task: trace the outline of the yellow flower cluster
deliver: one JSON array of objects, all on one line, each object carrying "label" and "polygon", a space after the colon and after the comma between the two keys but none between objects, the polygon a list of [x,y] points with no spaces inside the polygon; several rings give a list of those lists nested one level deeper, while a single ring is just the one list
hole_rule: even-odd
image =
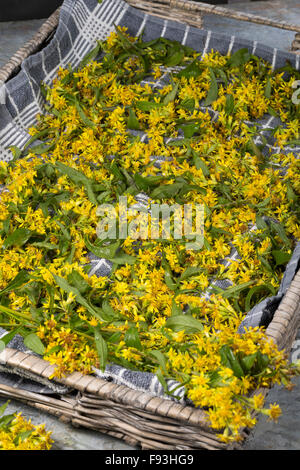
[{"label": "yellow flower cluster", "polygon": [[[287,80],[281,72],[272,71],[270,65],[241,51],[230,57],[212,51],[200,62],[193,50],[162,38],[145,44],[138,38],[130,38],[124,29],[116,29],[104,44],[99,42],[94,55],[102,48],[105,54],[100,61],[91,60],[78,70],[62,69],[46,92],[48,112],[38,117],[38,123],[31,131],[31,145],[15,153],[22,157],[0,167],[1,182],[7,186],[0,199],[0,288],[3,302],[0,307],[0,325],[23,335],[37,334],[39,353],[56,366],[55,378],[77,370],[89,375],[95,366],[104,369],[107,360],[137,370],[157,373],[165,387],[167,378],[175,379],[185,386],[186,394],[196,405],[205,408],[212,427],[223,431],[220,437],[226,441],[239,439],[242,427],[255,425],[253,409],[275,419],[280,413],[277,404],[266,409],[261,394],[249,399],[249,392],[278,383],[290,386],[290,380],[298,371],[266,336],[263,325],[239,335],[238,328],[245,314],[251,307],[277,290],[299,234],[299,162],[292,152],[284,152],[285,143],[299,138],[299,109],[291,104],[292,82],[298,77],[293,70]],[[131,237],[104,242],[97,238],[98,204],[113,204],[119,218],[119,196],[126,196],[130,206],[136,204],[140,191],[156,203],[201,205],[205,207],[204,247],[200,250],[187,249],[185,236],[179,240],[173,236],[150,239]],[[284,121],[274,132],[272,145],[255,143],[261,132],[253,120],[263,117],[269,111]],[[109,277],[97,276],[89,255],[91,251],[96,257],[109,259],[113,270]],[[230,280],[233,286],[225,291],[212,287],[215,280]],[[180,64],[168,83],[159,88],[156,81]],[[169,226],[173,229],[175,222],[172,214]],[[233,249],[239,256],[230,257]],[[43,142],[34,145],[36,138]]]},{"label": "yellow flower cluster", "polygon": [[26,420],[21,413],[13,413],[15,414],[2,416],[2,422],[0,426],[0,450],[50,450],[54,441],[51,438],[51,431],[46,431],[44,424],[38,425],[31,424],[31,420]]}]

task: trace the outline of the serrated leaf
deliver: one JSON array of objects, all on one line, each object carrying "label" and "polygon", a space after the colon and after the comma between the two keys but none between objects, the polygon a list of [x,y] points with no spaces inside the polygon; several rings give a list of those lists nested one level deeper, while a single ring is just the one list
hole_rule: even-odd
[{"label": "serrated leaf", "polygon": [[164,65],[165,65],[168,67],[173,67],[179,65],[182,61],[184,57],[185,54],[183,49],[179,49],[181,50],[174,51],[174,52],[170,54],[170,58],[165,61]]},{"label": "serrated leaf", "polygon": [[190,266],[181,274],[180,279],[180,281],[184,280],[192,276],[194,276],[200,274],[202,271],[203,273],[203,268]]}]

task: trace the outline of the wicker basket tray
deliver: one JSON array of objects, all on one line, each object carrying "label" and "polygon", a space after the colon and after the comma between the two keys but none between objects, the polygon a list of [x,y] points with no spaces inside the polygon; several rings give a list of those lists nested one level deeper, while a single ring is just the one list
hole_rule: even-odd
[{"label": "wicker basket tray", "polygon": [[[75,426],[80,426],[102,432],[126,441],[129,445],[137,445],[145,449],[222,449],[230,447],[218,440],[214,431],[209,427],[204,411],[198,408],[183,405],[120,385],[115,384],[90,375],[86,377],[77,371],[70,375],[55,381],[70,387],[70,393],[52,396],[44,395],[0,384],[0,397],[13,398],[54,415]],[[291,30],[300,32],[300,26],[277,23],[254,16],[230,12],[222,8],[204,4],[179,0],[161,0],[157,2],[131,0],[127,2],[152,14],[198,26],[201,22],[201,12],[213,13]],[[289,352],[300,324],[300,270],[296,275],[275,313],[273,318],[266,331],[267,335],[275,341],[280,349],[284,348]],[[0,355],[0,363],[9,371],[47,383],[55,367],[39,357],[12,349],[6,348]],[[5,81],[15,73],[24,59],[41,48],[53,33],[58,23],[59,9],[43,25],[33,39],[15,54],[4,68],[0,69],[0,80]],[[255,393],[267,394],[268,389],[262,389]],[[245,438],[249,431],[245,429],[242,434]],[[231,448],[239,447],[235,443]]]},{"label": "wicker basket tray", "polygon": [[[65,422],[102,432],[124,440],[131,445],[137,445],[145,449],[175,449],[179,450],[239,448],[237,444],[229,446],[219,441],[214,432],[208,425],[204,412],[200,409],[186,406],[142,392],[133,390],[123,385],[119,385],[91,376],[85,376],[77,371],[66,377],[56,381],[71,388],[71,393],[54,397],[30,392],[0,384],[0,396],[7,398],[14,398],[36,408],[40,409],[56,416]],[[284,348],[289,351],[300,324],[300,273],[299,270],[275,313],[272,321],[266,331],[267,335],[277,343],[280,349]],[[13,373],[27,374],[32,378],[39,380],[47,381],[54,371],[55,367],[39,357],[30,355],[16,350],[7,348],[0,355],[0,364],[4,364]],[[255,393],[268,394],[268,389],[261,389]],[[245,439],[249,431],[245,429],[242,434]]]}]

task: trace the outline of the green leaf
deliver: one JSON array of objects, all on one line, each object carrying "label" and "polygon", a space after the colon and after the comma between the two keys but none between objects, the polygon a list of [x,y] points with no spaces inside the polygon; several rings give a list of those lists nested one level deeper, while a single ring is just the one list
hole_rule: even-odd
[{"label": "green leaf", "polygon": [[91,306],[87,300],[81,295],[79,290],[75,287],[70,285],[65,279],[58,276],[52,273],[51,273],[59,287],[64,291],[68,293],[72,293],[75,297],[77,302],[81,304],[83,306],[93,315],[101,321],[107,321],[101,314],[98,309],[95,308]]},{"label": "green leaf", "polygon": [[23,270],[21,270],[15,277],[14,279],[10,281],[6,287],[0,291],[0,296],[7,292],[14,291],[20,287],[27,283],[30,278],[30,276],[28,272]]},{"label": "green leaf", "polygon": [[[94,48],[86,54],[80,63],[80,68],[82,68],[84,67],[98,55],[101,49],[101,44],[102,43],[98,42],[95,48]],[[100,4],[102,2],[98,0]]]},{"label": "green leaf", "polygon": [[85,293],[90,289],[90,285],[88,283],[81,275],[78,271],[74,270],[72,270],[68,277],[68,282],[69,280],[70,284],[76,287],[80,293],[80,294],[84,294]]},{"label": "green leaf", "polygon": [[172,304],[171,315],[174,316],[182,315],[182,310],[179,304],[178,306],[174,298],[172,300]]},{"label": "green leaf", "polygon": [[271,292],[272,295],[275,295],[275,291],[274,287],[270,284],[260,284],[262,285],[255,286],[249,290],[245,300],[245,310],[248,311],[251,309],[251,302],[253,295],[257,294],[260,291],[267,291]]},{"label": "green leaf", "polygon": [[0,352],[5,349],[5,348],[8,344],[22,328],[22,325],[20,325],[20,326],[13,330],[14,331],[9,332],[3,336],[1,337],[0,344]]},{"label": "green leaf", "polygon": [[263,266],[271,273],[273,273],[273,268],[267,260],[267,259],[260,255],[257,255],[258,258]]},{"label": "green leaf", "polygon": [[80,118],[84,125],[91,128],[95,127],[95,123],[87,117],[80,104],[76,99],[75,103],[74,103]]},{"label": "green leaf", "polygon": [[245,375],[242,367],[239,361],[232,350],[231,349],[228,345],[223,345],[220,349],[221,360],[223,365],[232,369],[236,377],[240,378]]},{"label": "green leaf", "polygon": [[0,416],[2,416],[4,414],[7,407],[10,401],[8,400],[7,402],[0,406]]},{"label": "green leaf", "polygon": [[272,78],[268,77],[267,80],[264,92],[265,97],[268,99],[270,99],[271,95],[272,88],[271,79]]},{"label": "green leaf", "polygon": [[170,58],[165,61],[164,65],[168,66],[166,67],[171,67],[179,65],[182,61],[184,57],[185,54],[183,49],[179,49],[181,50],[174,51],[174,52],[170,54]]},{"label": "green leaf", "polygon": [[161,181],[164,178],[161,176],[154,176],[144,177],[140,175],[138,173],[134,175],[134,180],[137,187],[141,190],[147,191],[152,188],[158,186]]},{"label": "green leaf", "polygon": [[257,351],[257,358],[258,372],[260,373],[264,371],[269,364],[270,361],[268,356],[265,354],[263,354],[259,351]]},{"label": "green leaf", "polygon": [[135,103],[135,107],[141,110],[142,111],[147,111],[149,112],[154,109],[160,108],[164,106],[164,103],[159,103],[148,101],[138,101],[136,102]]},{"label": "green leaf", "polygon": [[98,204],[97,201],[95,194],[94,196],[93,187],[93,181],[84,175],[83,173],[60,162],[56,162],[56,168],[63,174],[67,176],[76,184],[84,185],[86,189],[88,197],[93,204],[96,205]]},{"label": "green leaf", "polygon": [[40,355],[44,355],[45,351],[45,347],[42,342],[40,338],[34,333],[31,333],[24,337],[24,344],[27,348]]},{"label": "green leaf", "polygon": [[181,128],[184,134],[185,139],[189,139],[194,136],[195,133],[199,132],[200,128],[200,125],[195,123],[189,123],[191,124],[182,125]]},{"label": "green leaf", "polygon": [[136,257],[129,255],[125,253],[121,253],[112,258],[108,258],[108,260],[114,263],[119,265],[123,265],[127,264],[132,265],[136,262]]},{"label": "green leaf", "polygon": [[49,152],[55,147],[55,143],[51,143],[50,145],[43,144],[39,144],[29,148],[27,151],[36,155],[40,155],[45,153],[45,154]]},{"label": "green leaf", "polygon": [[214,102],[217,99],[218,95],[218,86],[217,82],[216,77],[212,68],[210,67],[209,66],[210,78],[210,82],[211,80],[210,86],[206,99],[204,103],[204,106],[208,106]]},{"label": "green leaf", "polygon": [[179,107],[191,112],[194,111],[195,105],[195,99],[193,98],[185,98],[185,99],[181,101]]},{"label": "green leaf", "polygon": [[163,387],[164,390],[166,394],[170,395],[170,393],[168,389],[167,383],[160,368],[158,368],[155,373],[159,381]]},{"label": "green leaf", "polygon": [[289,262],[289,261],[291,257],[291,253],[279,250],[272,250],[272,252],[271,252],[275,260],[276,264],[276,266],[283,265],[284,265]]},{"label": "green leaf", "polygon": [[294,203],[298,202],[298,197],[294,191],[291,185],[292,184],[287,183],[287,197],[289,201],[289,202]]},{"label": "green leaf", "polygon": [[129,108],[129,116],[127,122],[127,126],[129,129],[140,130],[140,125],[138,120],[134,111],[130,106]]},{"label": "green leaf", "polygon": [[209,176],[209,170],[205,162],[201,159],[197,153],[193,151],[193,158],[195,166],[197,170],[201,169],[203,174],[205,177]]},{"label": "green leaf", "polygon": [[184,187],[185,183],[181,182],[177,182],[177,183],[161,185],[157,188],[153,190],[151,194],[151,198],[156,199],[162,199],[172,197],[174,196]]},{"label": "green leaf", "polygon": [[172,290],[174,290],[178,287],[177,286],[176,282],[174,282],[172,275],[170,271],[166,269],[164,274],[165,282],[168,288]]},{"label": "green leaf", "polygon": [[177,93],[178,93],[179,83],[176,83],[173,87],[171,91],[165,96],[163,100],[163,104],[166,105],[175,100]]},{"label": "green leaf", "polygon": [[179,78],[184,77],[188,79],[191,78],[196,78],[200,76],[202,72],[202,66],[198,60],[195,60],[192,62],[186,67],[177,74],[177,75]]},{"label": "green leaf", "polygon": [[[255,282],[255,280],[251,280],[251,281],[246,282],[236,286],[229,288],[225,290],[221,290],[219,291],[224,298],[229,298],[233,296],[238,293],[247,288]],[[214,286],[213,289],[215,288]]]},{"label": "green leaf", "polygon": [[247,48],[243,48],[241,49],[240,49],[230,56],[227,62],[227,65],[231,67],[239,67],[245,64],[250,60],[251,56]]},{"label": "green leaf", "polygon": [[258,215],[256,215],[256,225],[259,230],[269,230],[269,226],[268,225],[262,217]]},{"label": "green leaf", "polygon": [[250,355],[249,355],[242,358],[240,362],[245,373],[248,374],[251,370],[257,358],[257,353],[255,353]]},{"label": "green leaf", "polygon": [[26,439],[33,433],[34,429],[30,430],[29,430],[18,433],[14,440],[14,444],[17,446]]},{"label": "green leaf", "polygon": [[272,229],[274,229],[279,237],[286,245],[290,247],[291,245],[291,241],[287,236],[284,227],[278,222],[276,222],[272,220],[270,220],[270,224]]},{"label": "green leaf", "polygon": [[96,255],[97,257],[107,259],[113,259],[115,256],[116,252],[120,245],[120,241],[118,239],[117,241],[105,246],[101,245],[102,246],[96,246],[91,243],[90,242],[86,236],[84,239],[87,249]]},{"label": "green leaf", "polygon": [[138,350],[143,350],[142,345],[140,340],[138,331],[136,327],[132,326],[126,332],[124,336],[124,340],[127,347],[132,347]]},{"label": "green leaf", "polygon": [[104,372],[106,367],[107,361],[108,351],[107,344],[103,338],[101,334],[99,327],[95,327],[94,330],[94,335],[95,343],[97,351],[100,364],[100,369],[103,373]]},{"label": "green leaf", "polygon": [[15,418],[15,413],[13,414],[5,415],[0,418],[0,429],[4,429],[8,427]]},{"label": "green leaf", "polygon": [[185,271],[181,274],[180,279],[180,281],[184,280],[188,278],[199,274],[203,272],[203,268],[199,267],[198,267],[188,266]]},{"label": "green leaf", "polygon": [[23,246],[30,238],[33,234],[33,232],[28,229],[24,228],[20,228],[18,229],[17,229],[9,235],[7,237],[4,241],[2,247],[3,251],[12,246]]},{"label": "green leaf", "polygon": [[179,331],[186,330],[184,331],[188,334],[194,334],[199,332],[203,330],[203,326],[201,322],[193,317],[189,315],[185,314],[187,315],[181,314],[183,315],[178,315],[172,316],[168,318],[165,325],[166,327],[178,332]]},{"label": "green leaf", "polygon": [[231,115],[234,109],[234,100],[233,95],[229,94],[227,94],[226,99],[225,108],[225,112],[227,115]]},{"label": "green leaf", "polygon": [[167,375],[167,362],[166,358],[162,352],[158,350],[153,350],[148,353],[153,356],[154,356],[163,372]]},{"label": "green leaf", "polygon": [[112,320],[117,318],[118,316],[118,315],[111,306],[108,301],[109,300],[104,300],[101,307],[105,315]]}]

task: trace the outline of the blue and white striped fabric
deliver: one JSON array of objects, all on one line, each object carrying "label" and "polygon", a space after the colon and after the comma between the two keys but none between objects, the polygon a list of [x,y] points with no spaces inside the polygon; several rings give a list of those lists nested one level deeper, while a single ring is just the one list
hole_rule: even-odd
[{"label": "blue and white striped fabric", "polygon": [[[23,63],[17,75],[0,88],[0,160],[10,160],[12,155],[9,149],[11,145],[22,147],[29,139],[28,128],[35,123],[36,114],[43,112],[44,99],[40,90],[41,81],[50,85],[59,68],[69,64],[73,67],[78,66],[83,58],[95,45],[96,40],[104,40],[115,27],[115,25],[126,26],[130,35],[137,36],[143,32],[143,39],[147,41],[160,36],[179,41],[201,53],[202,57],[213,49],[223,54],[233,53],[241,48],[247,48],[252,53],[268,61],[274,69],[284,66],[287,60],[299,71],[300,65],[300,56],[262,45],[256,41],[242,40],[233,36],[229,37],[215,32],[197,29],[187,25],[154,17],[132,7],[122,0],[103,0],[100,4],[99,0],[65,0],[62,6],[58,28],[48,45],[39,52],[27,58]],[[292,280],[299,266],[300,252],[299,243],[288,266],[277,295],[263,301],[248,313],[241,326],[240,332],[246,327],[259,325],[264,320],[269,321]],[[105,374],[95,369],[95,374],[105,379],[159,396],[165,396],[163,388],[154,374],[131,371],[110,363],[106,369]],[[270,129],[278,126],[278,120],[272,116],[266,116],[261,121],[256,123],[261,129],[263,134],[268,135],[269,145],[275,153],[281,151],[272,144]],[[91,274],[109,275],[111,265],[105,260],[98,259],[91,255]],[[8,346],[24,350],[22,338],[17,336]],[[168,69],[155,86],[159,87],[168,80]],[[18,387],[31,387],[27,377],[21,385],[19,377],[16,382]],[[176,395],[184,402],[184,387],[176,389]],[[239,255],[234,250],[227,259],[222,261],[226,264]],[[51,392],[51,387],[40,384],[40,393]],[[284,150],[298,155],[300,147],[292,147]],[[179,385],[174,381],[168,381],[170,392]],[[0,373],[0,382],[8,381],[7,374]],[[212,119],[218,119],[218,114],[210,108]],[[0,370],[5,370],[5,364],[0,365]],[[6,332],[0,329],[0,337]],[[39,385],[35,384],[34,392]],[[260,143],[259,137],[256,143]]]}]

